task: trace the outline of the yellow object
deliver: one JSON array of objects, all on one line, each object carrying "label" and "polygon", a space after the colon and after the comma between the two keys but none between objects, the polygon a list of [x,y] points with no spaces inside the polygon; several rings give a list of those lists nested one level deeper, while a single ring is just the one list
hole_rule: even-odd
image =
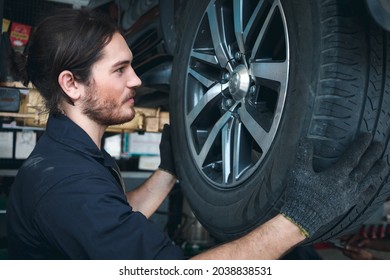
[{"label": "yellow object", "polygon": [[11,20],[5,19],[3,17],[2,24],[2,33],[7,32],[9,28],[11,22],[9,21]]}]

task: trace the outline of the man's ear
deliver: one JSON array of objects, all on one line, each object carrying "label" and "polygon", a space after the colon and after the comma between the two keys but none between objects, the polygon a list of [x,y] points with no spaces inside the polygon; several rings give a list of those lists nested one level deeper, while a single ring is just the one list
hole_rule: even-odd
[{"label": "man's ear", "polygon": [[73,100],[75,101],[79,99],[81,95],[81,84],[77,82],[74,78],[73,73],[67,70],[64,70],[59,74],[58,78],[58,82],[63,91]]}]

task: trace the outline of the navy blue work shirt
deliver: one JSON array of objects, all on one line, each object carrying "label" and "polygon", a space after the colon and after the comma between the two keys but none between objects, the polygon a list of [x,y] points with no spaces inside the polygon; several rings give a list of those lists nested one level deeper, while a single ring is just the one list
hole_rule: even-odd
[{"label": "navy blue work shirt", "polygon": [[166,234],[153,224],[141,212],[134,212],[128,203],[122,186],[118,168],[112,157],[103,150],[99,150],[87,133],[64,115],[51,115],[45,132],[40,138],[35,148],[18,172],[11,190],[7,210],[7,232],[9,244],[9,255],[11,259],[183,259],[181,249],[174,246]]}]

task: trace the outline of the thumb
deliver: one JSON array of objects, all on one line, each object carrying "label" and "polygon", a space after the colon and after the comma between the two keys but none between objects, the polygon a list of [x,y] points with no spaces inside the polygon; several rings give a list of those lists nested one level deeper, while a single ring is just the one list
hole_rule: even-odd
[{"label": "thumb", "polygon": [[170,125],[168,124],[164,124],[162,132],[162,138],[168,142],[170,142]]}]

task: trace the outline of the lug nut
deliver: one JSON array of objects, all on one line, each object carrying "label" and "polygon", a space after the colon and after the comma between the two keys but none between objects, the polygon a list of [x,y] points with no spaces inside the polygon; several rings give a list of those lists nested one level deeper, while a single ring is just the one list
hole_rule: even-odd
[{"label": "lug nut", "polygon": [[249,100],[250,98],[253,102],[254,101],[256,97],[256,93],[257,89],[255,85],[252,85],[249,89],[248,93],[249,95]]},{"label": "lug nut", "polygon": [[230,73],[229,72],[225,72],[222,76],[222,83],[225,83],[229,81],[230,77]]},{"label": "lug nut", "polygon": [[230,109],[229,108],[233,106],[234,104],[234,100],[229,98],[228,99],[224,99],[222,103],[222,109],[226,111]]},{"label": "lug nut", "polygon": [[242,57],[242,54],[240,52],[236,52],[234,55],[234,57],[236,61],[240,61]]}]

